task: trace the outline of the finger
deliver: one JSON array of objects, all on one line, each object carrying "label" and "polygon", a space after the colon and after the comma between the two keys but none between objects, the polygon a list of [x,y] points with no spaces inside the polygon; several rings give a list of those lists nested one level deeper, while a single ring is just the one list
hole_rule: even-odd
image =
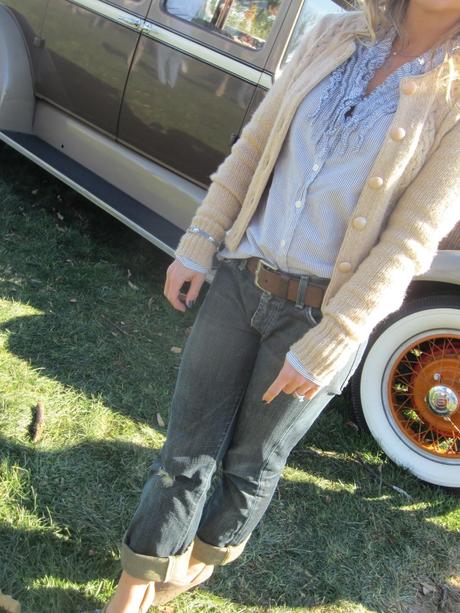
[{"label": "finger", "polygon": [[305,395],[313,388],[311,387],[315,387],[313,383],[312,382],[308,382],[299,386],[295,391],[295,393],[297,393],[301,395]]},{"label": "finger", "polygon": [[268,403],[272,402],[273,399],[277,397],[284,388],[287,382],[286,375],[281,371],[278,376],[271,385],[266,391],[262,397],[262,400]]},{"label": "finger", "polygon": [[203,275],[195,275],[191,280],[189,289],[186,295],[186,303],[189,308],[195,303],[198,297],[200,291],[205,279]]},{"label": "finger", "polygon": [[299,391],[299,388],[305,384],[305,378],[300,375],[294,377],[290,379],[289,380],[286,384],[283,391],[288,394],[292,394],[296,391]]},{"label": "finger", "polygon": [[319,386],[315,386],[311,388],[304,394],[305,399],[311,400],[315,395],[319,392],[320,388]]},{"label": "finger", "polygon": [[184,303],[180,300],[179,296],[182,285],[182,280],[173,277],[170,282],[166,296],[168,300],[175,309],[185,313],[186,307]]}]

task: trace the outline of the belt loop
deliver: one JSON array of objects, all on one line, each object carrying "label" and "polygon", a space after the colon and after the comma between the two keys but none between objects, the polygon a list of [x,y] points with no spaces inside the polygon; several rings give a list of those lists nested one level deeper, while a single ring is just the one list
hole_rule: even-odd
[{"label": "belt loop", "polygon": [[241,259],[239,264],[238,265],[239,270],[241,271],[245,269],[247,264],[248,259],[246,258],[242,258],[244,259]]},{"label": "belt loop", "polygon": [[306,306],[304,302],[305,292],[309,284],[310,278],[307,274],[307,276],[301,276],[299,280],[297,295],[295,306],[300,309]]}]

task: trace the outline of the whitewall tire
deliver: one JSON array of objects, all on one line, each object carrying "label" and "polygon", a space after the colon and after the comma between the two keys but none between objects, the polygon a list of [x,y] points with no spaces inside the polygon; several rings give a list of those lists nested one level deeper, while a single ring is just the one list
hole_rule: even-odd
[{"label": "whitewall tire", "polygon": [[422,480],[432,484],[453,488],[460,488],[460,296],[431,296],[414,300],[384,322],[371,338],[362,362],[352,382],[354,409],[360,423],[364,423],[389,458]]}]

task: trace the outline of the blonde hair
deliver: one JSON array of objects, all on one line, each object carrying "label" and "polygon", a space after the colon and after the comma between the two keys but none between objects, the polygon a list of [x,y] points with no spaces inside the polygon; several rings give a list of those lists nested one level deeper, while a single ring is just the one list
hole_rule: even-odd
[{"label": "blonde hair", "polygon": [[[406,12],[411,0],[355,0],[355,5],[362,8],[366,17],[371,38],[375,40],[380,30],[394,27],[400,37],[403,41],[405,37],[404,23]],[[457,23],[443,38],[438,44],[444,43],[460,33],[460,23]]]},{"label": "blonde hair", "polygon": [[[404,28],[405,16],[410,0],[354,0],[354,5],[358,8],[362,9],[366,18],[368,31],[367,34],[371,41],[375,41],[381,33],[392,27],[396,30],[401,41],[405,42],[406,34]],[[447,97],[450,98],[452,93],[452,87],[455,82],[458,87],[460,78],[460,52],[454,53],[453,54],[448,42],[454,37],[460,35],[460,21],[437,42],[437,47],[444,45],[445,51],[444,65],[446,69],[440,78],[447,86]]]}]

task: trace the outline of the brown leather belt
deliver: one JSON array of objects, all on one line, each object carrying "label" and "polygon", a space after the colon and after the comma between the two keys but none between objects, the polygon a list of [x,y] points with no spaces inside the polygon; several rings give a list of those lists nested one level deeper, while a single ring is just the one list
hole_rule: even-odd
[{"label": "brown leather belt", "polygon": [[316,308],[321,307],[329,280],[317,277],[301,276],[294,276],[272,268],[265,262],[258,258],[252,257],[247,260],[246,267],[248,271],[252,274],[256,286],[265,291],[276,296],[295,302],[299,306],[310,306]]}]

